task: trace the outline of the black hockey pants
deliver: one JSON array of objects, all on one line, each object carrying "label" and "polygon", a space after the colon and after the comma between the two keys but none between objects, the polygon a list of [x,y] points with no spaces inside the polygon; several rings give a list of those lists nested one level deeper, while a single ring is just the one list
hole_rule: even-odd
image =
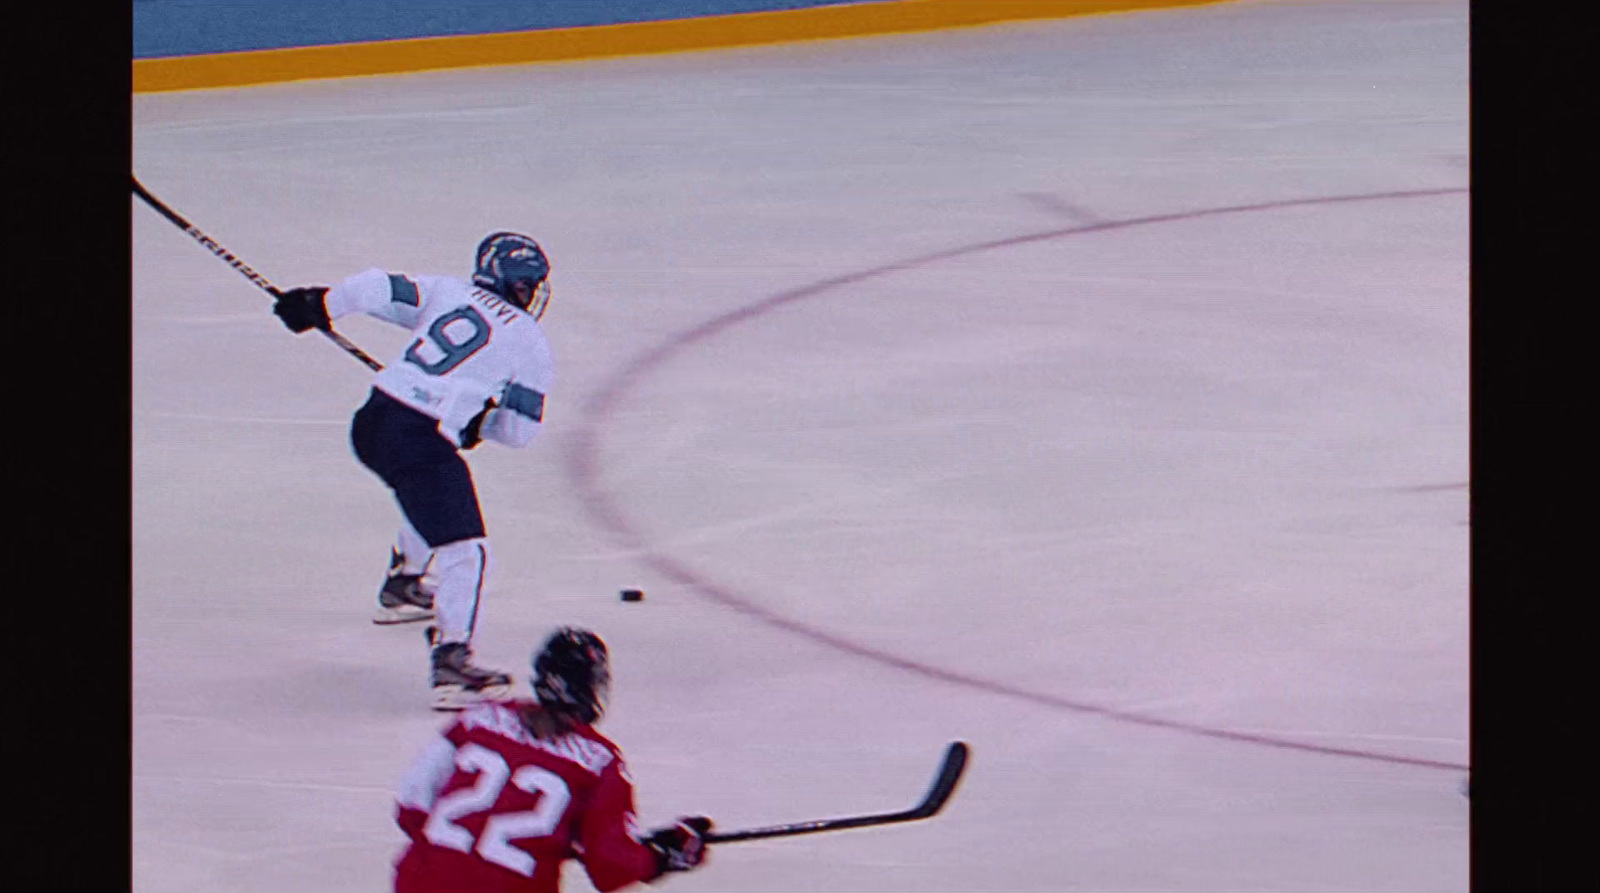
[{"label": "black hockey pants", "polygon": [[436,420],[402,403],[374,387],[367,402],[354,414],[350,433],[352,446],[359,460],[391,489],[407,519],[431,547],[486,535],[475,487],[468,466],[451,443],[438,432]]}]

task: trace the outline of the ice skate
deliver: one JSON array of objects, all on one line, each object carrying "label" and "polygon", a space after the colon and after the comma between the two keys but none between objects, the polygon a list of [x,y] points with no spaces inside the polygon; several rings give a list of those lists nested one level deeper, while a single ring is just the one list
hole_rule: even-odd
[{"label": "ice skate", "polygon": [[[436,644],[432,652],[432,667],[433,709],[438,710],[459,710],[480,702],[509,696],[513,681],[508,674],[472,665],[470,648],[464,643]],[[429,628],[430,641],[434,640],[434,630]]]},{"label": "ice skate", "polygon": [[435,616],[433,593],[425,586],[423,574],[408,574],[400,571],[401,563],[400,557],[397,553],[392,557],[389,574],[380,591],[378,598],[378,607],[373,617],[373,623],[381,625],[392,625],[431,619]]}]

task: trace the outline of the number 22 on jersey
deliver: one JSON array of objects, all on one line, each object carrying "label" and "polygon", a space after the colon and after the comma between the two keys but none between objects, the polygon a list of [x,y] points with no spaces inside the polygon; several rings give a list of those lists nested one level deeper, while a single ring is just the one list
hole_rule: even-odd
[{"label": "number 22 on jersey", "polygon": [[[536,865],[534,857],[511,845],[511,841],[546,836],[556,829],[571,799],[570,791],[564,780],[555,773],[536,766],[523,766],[512,773],[505,759],[498,752],[474,743],[467,743],[457,752],[455,762],[459,770],[476,774],[474,784],[445,795],[435,804],[423,829],[423,835],[433,844],[465,853],[475,851],[484,859],[525,876],[532,876]],[[533,809],[490,815],[475,842],[472,833],[456,822],[467,816],[493,809],[508,781],[515,787],[536,797]]]}]

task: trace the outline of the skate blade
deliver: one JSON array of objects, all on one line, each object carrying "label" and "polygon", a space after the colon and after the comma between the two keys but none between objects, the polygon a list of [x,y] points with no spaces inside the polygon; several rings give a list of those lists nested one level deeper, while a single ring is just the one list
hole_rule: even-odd
[{"label": "skate blade", "polygon": [[394,625],[433,619],[435,615],[435,611],[409,606],[390,608],[380,606],[376,611],[372,619],[373,624],[384,625]]},{"label": "skate blade", "polygon": [[432,708],[437,711],[458,711],[483,702],[504,699],[511,695],[512,683],[501,685],[493,685],[478,689],[467,689],[458,685],[434,686]]}]

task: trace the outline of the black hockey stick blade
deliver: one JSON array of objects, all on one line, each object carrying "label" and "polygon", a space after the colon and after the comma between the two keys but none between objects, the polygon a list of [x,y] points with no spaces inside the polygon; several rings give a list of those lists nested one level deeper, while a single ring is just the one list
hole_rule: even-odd
[{"label": "black hockey stick blade", "polygon": [[907,810],[887,813],[811,821],[729,832],[711,832],[703,839],[709,844],[778,837],[890,824],[929,818],[940,812],[955,790],[965,770],[970,750],[966,743],[958,741],[949,745],[937,775],[927,794],[919,804]]}]

